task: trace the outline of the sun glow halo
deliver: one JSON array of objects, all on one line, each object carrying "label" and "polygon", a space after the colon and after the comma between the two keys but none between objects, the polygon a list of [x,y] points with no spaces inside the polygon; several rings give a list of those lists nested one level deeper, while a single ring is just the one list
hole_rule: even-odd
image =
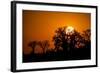
[{"label": "sun glow halo", "polygon": [[70,26],[69,25],[66,29],[66,34],[69,33],[70,33],[74,32],[74,28]]}]

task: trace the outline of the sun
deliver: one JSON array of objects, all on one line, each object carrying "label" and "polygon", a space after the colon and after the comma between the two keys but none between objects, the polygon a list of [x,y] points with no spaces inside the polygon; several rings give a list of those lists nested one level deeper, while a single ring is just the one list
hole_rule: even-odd
[{"label": "sun", "polygon": [[74,32],[74,28],[72,26],[68,26],[66,29],[66,33],[70,33]]}]

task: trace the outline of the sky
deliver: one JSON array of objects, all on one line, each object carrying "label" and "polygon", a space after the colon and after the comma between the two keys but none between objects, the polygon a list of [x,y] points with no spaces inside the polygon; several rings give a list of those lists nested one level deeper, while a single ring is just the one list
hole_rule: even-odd
[{"label": "sky", "polygon": [[[32,48],[28,47],[28,43],[31,41],[35,41],[34,40],[38,41],[49,40],[51,47],[52,49],[53,45],[52,38],[54,36],[55,32],[56,29],[60,27],[69,26],[73,27],[75,30],[81,33],[83,31],[87,29],[90,29],[91,25],[91,14],[89,13],[85,13],[69,12],[61,12],[45,11],[41,11],[27,10],[23,10],[23,53],[26,54],[30,54],[32,50]],[[39,52],[41,51],[40,47],[39,49],[38,49],[34,51]]]}]

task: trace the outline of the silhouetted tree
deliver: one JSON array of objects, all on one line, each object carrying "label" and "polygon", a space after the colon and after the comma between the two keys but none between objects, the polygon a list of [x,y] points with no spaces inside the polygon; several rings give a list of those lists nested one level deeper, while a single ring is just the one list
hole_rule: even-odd
[{"label": "silhouetted tree", "polygon": [[[74,43],[75,47],[74,45],[75,48],[80,48],[83,47],[85,42],[83,41],[85,41],[83,36],[82,38],[82,36],[79,32],[75,31],[74,33],[75,37],[75,45]],[[76,46],[77,46],[78,47],[76,47]]]},{"label": "silhouetted tree", "polygon": [[82,32],[84,33],[82,34],[86,41],[90,41],[91,32],[90,29],[88,29]]},{"label": "silhouetted tree", "polygon": [[91,37],[91,33],[90,29],[88,29],[84,31],[83,32],[82,36],[84,37],[85,43],[86,48],[90,48],[91,46],[91,40],[90,42],[91,38],[90,35]]},{"label": "silhouetted tree", "polygon": [[60,49],[64,43],[65,41],[66,43],[65,39],[65,35],[66,35],[65,29],[66,27],[62,28],[58,28],[55,32],[56,33],[53,38],[54,43],[55,47],[55,49],[56,51]]},{"label": "silhouetted tree", "polygon": [[[66,52],[70,51],[75,50],[73,49],[80,47],[79,48],[83,46],[84,46],[84,37],[82,37],[82,35],[78,32],[75,30],[74,30],[71,32],[66,33],[65,29],[66,31],[66,27],[62,27],[64,28],[59,28],[54,32],[56,33],[53,38],[54,43],[56,51],[57,49],[58,51],[60,47],[62,47],[64,52],[68,53]],[[76,47],[77,45],[78,47]]]},{"label": "silhouetted tree", "polygon": [[45,41],[40,41],[39,40],[38,45],[40,45],[40,46],[43,50],[43,51],[45,54],[48,49],[50,45],[48,40],[43,40]]}]

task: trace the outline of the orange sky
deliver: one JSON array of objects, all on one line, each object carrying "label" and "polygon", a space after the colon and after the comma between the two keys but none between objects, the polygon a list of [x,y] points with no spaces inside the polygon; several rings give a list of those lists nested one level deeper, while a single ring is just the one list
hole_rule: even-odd
[{"label": "orange sky", "polygon": [[25,54],[29,54],[31,51],[33,49],[27,46],[30,41],[35,40],[39,40],[37,41],[44,40],[49,40],[50,44],[54,44],[52,42],[52,38],[54,34],[56,29],[59,27],[67,26],[71,26],[79,32],[83,32],[82,31],[87,29],[91,27],[90,23],[91,21],[90,22],[91,18],[91,15],[88,13],[83,13],[67,12],[59,12],[43,11],[37,11],[27,10],[23,10],[23,50]]}]

